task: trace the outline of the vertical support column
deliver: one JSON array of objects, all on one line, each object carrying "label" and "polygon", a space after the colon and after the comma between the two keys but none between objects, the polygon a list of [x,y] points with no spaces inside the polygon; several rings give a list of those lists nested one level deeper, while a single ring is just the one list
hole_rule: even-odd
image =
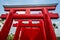
[{"label": "vertical support column", "polygon": [[21,35],[20,40],[30,40],[28,35],[30,34],[30,33],[26,31],[30,31],[28,30],[24,27],[22,27],[22,31]]},{"label": "vertical support column", "polygon": [[19,36],[21,28],[20,26],[22,22],[22,20],[19,20],[18,23],[15,35],[14,34],[14,39],[12,40],[18,40],[19,38]]},{"label": "vertical support column", "polygon": [[28,9],[30,8],[26,9],[26,14],[30,14],[30,9]]},{"label": "vertical support column", "polygon": [[40,23],[40,28],[41,32],[40,30],[41,34],[41,39],[43,40],[47,40],[46,37],[46,35],[44,26],[44,22],[41,18]]},{"label": "vertical support column", "polygon": [[47,13],[49,13],[47,8],[43,8],[42,12],[43,12],[44,19],[44,23],[46,32],[47,40],[56,40],[56,34],[55,36],[54,30],[52,24],[50,17],[51,16]]},{"label": "vertical support column", "polygon": [[[30,32],[31,30],[31,35],[30,33],[31,37],[30,35],[30,40],[33,40],[34,37],[32,35],[32,30],[33,32],[32,26]],[[29,23],[29,25],[32,25],[32,20],[30,18]],[[29,34],[28,33],[28,35],[29,35]]]},{"label": "vertical support column", "polygon": [[10,10],[10,12],[7,17],[6,21],[0,33],[0,40],[7,40],[7,37],[9,33],[11,26],[13,19],[12,18],[14,11],[12,10]]}]

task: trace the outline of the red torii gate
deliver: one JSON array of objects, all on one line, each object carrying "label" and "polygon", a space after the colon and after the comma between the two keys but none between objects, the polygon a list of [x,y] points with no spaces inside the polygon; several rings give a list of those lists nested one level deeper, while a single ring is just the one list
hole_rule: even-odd
[{"label": "red torii gate", "polygon": [[[10,4],[10,6],[6,5],[4,7],[5,11],[9,11],[10,13],[6,15],[5,14],[0,17],[2,18],[6,18],[6,21],[0,33],[0,40],[6,40],[11,27],[11,26],[13,19],[42,19],[44,23],[44,25],[46,36],[47,39],[46,40],[56,40],[56,38],[53,27],[52,26],[51,19],[57,19],[58,18],[58,14],[52,14],[54,13],[49,14],[48,10],[54,10],[57,4],[51,4],[53,5],[50,4],[48,5],[42,5],[38,6],[37,4],[37,6],[33,5],[34,6],[26,6],[28,5],[23,6],[25,5],[19,6],[18,5],[14,6],[12,4],[12,8]],[[42,13],[41,14],[37,14],[36,16],[36,14],[32,14],[31,16],[30,11],[35,11],[33,10],[38,11],[39,10],[40,11],[41,9]],[[16,14],[16,11],[26,11],[26,14]],[[21,23],[19,21],[18,26],[21,26],[19,24]],[[41,39],[41,40],[45,40],[44,39],[45,38]],[[15,37],[14,40],[16,40]],[[18,30],[20,30],[19,28]],[[17,34],[16,33],[16,35],[17,35]],[[32,40],[32,39],[31,38],[31,40]]]},{"label": "red torii gate", "polygon": [[[18,40],[19,37],[19,33],[20,33],[21,28],[20,27],[24,27],[22,28],[22,35],[21,35],[21,39],[20,40],[28,40],[28,39],[26,39],[26,34],[28,38],[30,38],[30,40],[36,39],[36,38],[33,38],[36,37],[35,35],[38,35],[39,34],[39,36],[38,36],[37,39],[39,39],[39,40],[46,40],[46,33],[45,33],[44,23],[43,20],[39,20],[40,23],[37,24],[32,24],[32,20],[29,19],[29,24],[24,24],[22,23],[22,20],[19,20],[20,21],[20,23],[16,24],[13,25],[13,26],[17,26],[17,29],[14,37],[14,40]],[[32,27],[39,27],[37,29],[32,29]],[[25,27],[31,27],[31,29],[27,29]],[[34,32],[33,30],[35,30],[36,32]],[[27,31],[26,33],[25,31]],[[38,37],[40,37],[40,38],[38,38]],[[36,30],[37,30],[37,31]],[[41,30],[41,31],[40,30]],[[32,32],[33,31],[33,32]],[[40,33],[40,34],[39,33]],[[25,36],[24,36],[25,35]],[[33,35],[34,35],[34,36]]]}]

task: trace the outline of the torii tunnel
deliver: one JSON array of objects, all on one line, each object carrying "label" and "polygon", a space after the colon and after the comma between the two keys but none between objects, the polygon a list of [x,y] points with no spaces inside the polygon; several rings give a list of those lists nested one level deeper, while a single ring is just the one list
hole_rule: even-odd
[{"label": "torii tunnel", "polygon": [[[41,4],[41,5],[4,5],[4,10],[9,12],[9,13],[3,14],[0,16],[0,18],[2,18],[2,19],[6,19],[6,22],[4,23],[3,28],[1,29],[1,31],[0,31],[0,40],[7,40],[7,37],[11,28],[12,22],[14,19],[17,19],[18,23],[12,25],[15,26],[17,28],[13,40],[18,40],[20,36],[20,40],[56,40],[56,36],[52,25],[51,19],[58,19],[59,17],[57,13],[49,12],[50,10],[55,10],[56,6],[57,6],[57,3],[53,3],[53,4]],[[38,14],[32,14],[30,13],[31,11],[41,11],[41,13]],[[28,24],[24,24],[22,23],[23,19],[28,20],[29,22]],[[37,19],[40,22],[36,24],[32,24],[32,21]],[[25,14],[18,14],[16,13],[17,11],[25,11]],[[20,35],[20,31],[23,31],[21,32],[21,35]],[[34,27],[36,27],[34,28]],[[29,28],[28,27],[29,27]],[[27,29],[28,28],[28,29]]]}]

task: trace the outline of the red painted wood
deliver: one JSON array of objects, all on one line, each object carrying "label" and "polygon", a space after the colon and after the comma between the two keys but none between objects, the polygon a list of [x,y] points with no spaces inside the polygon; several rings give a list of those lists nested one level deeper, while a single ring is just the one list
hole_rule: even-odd
[{"label": "red painted wood", "polygon": [[13,40],[18,40],[19,39],[19,35],[21,30],[21,27],[20,26],[22,21],[20,19],[18,22],[17,28],[15,33],[14,38]]},{"label": "red painted wood", "polygon": [[0,33],[0,40],[7,40],[8,35],[13,21],[12,16],[14,15],[12,14],[16,11],[11,10],[6,19],[6,20],[5,24],[4,24],[2,29]]},{"label": "red painted wood", "polygon": [[12,22],[12,18],[13,14],[11,12],[7,17],[6,21],[0,33],[0,40],[7,40],[7,37],[9,33],[11,26]]},{"label": "red painted wood", "polygon": [[48,13],[48,9],[47,8],[43,8],[42,13],[43,11],[44,19],[44,23],[46,32],[47,40],[56,40],[56,37],[53,27],[50,17],[50,15]]},{"label": "red painted wood", "polygon": [[[43,20],[40,20],[40,26],[39,27],[34,29],[31,27],[32,28],[27,28],[23,27],[21,31],[22,31],[21,35],[20,40],[46,40],[46,34],[44,28],[44,24]],[[30,21],[29,21],[30,23],[32,22]],[[32,25],[34,24],[29,24]]]},{"label": "red painted wood", "polygon": [[[13,17],[15,19],[29,19],[27,18],[34,19],[43,19],[43,14],[41,13],[39,14],[31,14],[33,15],[29,14],[14,14]],[[54,13],[49,13],[51,19],[55,19],[59,18],[59,17],[57,13],[52,14]],[[6,18],[8,14],[2,14],[0,17],[1,18]],[[29,15],[29,16],[28,17],[28,15]]]}]

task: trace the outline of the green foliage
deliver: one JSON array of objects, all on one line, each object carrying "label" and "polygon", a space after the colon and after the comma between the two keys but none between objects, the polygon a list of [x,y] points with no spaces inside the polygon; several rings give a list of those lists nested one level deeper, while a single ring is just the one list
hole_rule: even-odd
[{"label": "green foliage", "polygon": [[[12,34],[8,35],[7,40],[13,40],[14,36],[15,35]],[[19,38],[18,40],[20,40]]]},{"label": "green foliage", "polygon": [[60,40],[60,37],[57,37],[57,40]]},{"label": "green foliage", "polygon": [[58,27],[54,22],[53,24],[54,28],[57,29],[58,29]]},{"label": "green foliage", "polygon": [[15,35],[8,35],[7,40],[13,40],[14,36]]}]

